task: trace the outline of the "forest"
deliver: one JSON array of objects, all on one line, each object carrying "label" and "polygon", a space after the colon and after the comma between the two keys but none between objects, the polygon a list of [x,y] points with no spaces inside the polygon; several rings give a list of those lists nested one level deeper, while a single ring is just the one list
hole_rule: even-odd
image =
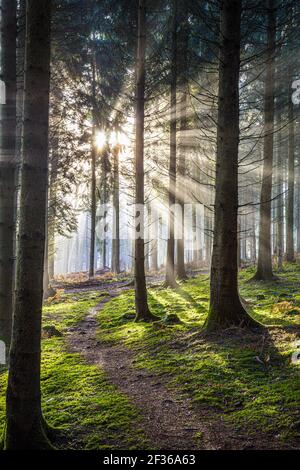
[{"label": "forest", "polygon": [[0,456],[14,450],[49,451],[95,451],[113,456],[115,452],[165,451],[170,465],[178,452],[177,463],[193,464],[196,451],[300,451],[300,1],[289,0],[1,0],[0,89]]}]

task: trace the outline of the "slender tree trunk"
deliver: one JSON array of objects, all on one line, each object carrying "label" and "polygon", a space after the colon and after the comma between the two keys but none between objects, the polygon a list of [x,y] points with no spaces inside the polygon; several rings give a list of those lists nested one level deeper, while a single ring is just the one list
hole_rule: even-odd
[{"label": "slender tree trunk", "polygon": [[185,13],[186,5],[180,5],[181,19],[181,27],[179,37],[181,56],[178,61],[180,65],[180,70],[181,74],[180,79],[180,91],[181,95],[180,108],[180,143],[179,148],[178,171],[177,186],[178,184],[177,196],[177,200],[181,208],[182,222],[180,229],[181,232],[177,242],[177,277],[182,280],[187,279],[187,276],[185,266],[185,213],[186,191],[186,163],[185,159],[186,145],[186,132],[188,127],[187,122],[187,97],[188,91],[187,74],[188,60],[187,62],[188,44],[188,37],[187,22]]},{"label": "slender tree trunk", "polygon": [[1,7],[1,79],[5,84],[6,91],[5,104],[0,105],[1,121],[0,164],[0,340],[4,341],[6,345],[6,350],[8,354],[11,337],[12,309],[13,300],[14,274],[14,249],[15,227],[15,214],[16,166],[16,74],[16,2],[9,0],[2,0]]},{"label": "slender tree trunk", "polygon": [[135,248],[134,252],[135,268],[135,297],[136,321],[151,321],[155,318],[150,311],[148,306],[145,274],[144,235],[144,210],[145,206],[144,189],[144,136],[145,94],[145,64],[146,42],[146,13],[145,0],[139,0],[138,11],[138,36],[137,59],[136,88],[136,136],[135,159],[135,218],[141,221],[135,229]]},{"label": "slender tree trunk", "polygon": [[205,246],[205,261],[207,266],[209,266],[211,262],[211,253],[212,237],[211,228],[212,224],[211,219],[211,214],[208,208],[204,206],[204,226]]},{"label": "slender tree trunk", "polygon": [[284,223],[283,204],[284,206],[283,197],[284,188],[282,175],[283,171],[283,161],[282,154],[283,150],[281,129],[278,133],[278,139],[277,162],[277,184],[278,188],[277,209],[277,245],[277,250],[276,248],[277,256],[277,261],[278,269],[282,270],[283,264],[284,240]]},{"label": "slender tree trunk", "polygon": [[10,366],[7,393],[7,420],[5,442],[5,448],[9,450],[24,449],[44,449],[50,447],[45,431],[45,423],[42,416],[40,382],[41,334],[41,318],[43,291],[43,277],[48,170],[48,140],[50,53],[50,32],[51,2],[47,0],[28,0],[27,9],[25,87],[21,184],[16,289],[12,342],[10,353]]},{"label": "slender tree trunk", "polygon": [[289,98],[288,105],[288,116],[289,120],[288,133],[288,180],[287,213],[286,240],[286,260],[289,262],[295,262],[294,245],[294,184],[295,162],[294,156],[295,150],[294,125],[294,115],[293,104],[291,95],[292,91],[292,68],[293,67],[289,66],[289,79],[290,77],[288,94]]},{"label": "slender tree trunk", "polygon": [[[95,273],[95,248],[96,214],[96,151],[95,140],[96,134],[95,125],[96,127],[95,118],[95,113],[93,109],[93,126],[92,131],[91,154],[91,197],[90,206],[91,228],[90,243],[89,266],[89,276],[90,278],[94,277]],[[95,86],[96,88],[95,79],[95,61],[93,57],[92,64],[92,84],[93,106],[94,106],[96,95]]]},{"label": "slender tree trunk", "polygon": [[[96,219],[96,151],[94,143],[94,137],[93,138],[91,153],[91,204],[90,209],[91,225],[90,244],[89,267],[89,276],[90,278],[94,277],[95,273],[95,241]],[[93,127],[93,137],[95,135],[95,131]]]},{"label": "slender tree trunk", "polygon": [[218,124],[217,141],[216,179],[215,200],[215,218],[213,250],[211,272],[210,304],[206,327],[210,330],[229,327],[234,325],[247,326],[255,323],[242,306],[238,291],[237,244],[238,188],[238,156],[239,134],[239,84],[240,50],[241,0],[224,0],[221,4],[219,80]]},{"label": "slender tree trunk", "polygon": [[53,280],[54,276],[55,249],[55,197],[57,178],[58,167],[57,167],[59,155],[59,144],[58,139],[55,139],[52,145],[51,160],[50,176],[49,181],[49,192],[48,215],[47,219],[48,221],[48,228],[47,232],[48,240],[48,269],[49,281]]},{"label": "slender tree trunk", "polygon": [[262,181],[260,204],[259,242],[257,271],[254,277],[255,280],[272,280],[274,277],[272,269],[271,236],[271,201],[272,189],[273,157],[274,111],[275,68],[274,66],[275,56],[276,16],[274,5],[274,0],[266,0],[266,4],[268,20],[267,30],[268,42],[265,85],[264,121],[264,157]]},{"label": "slender tree trunk", "polygon": [[119,171],[119,159],[120,147],[116,146],[114,149],[113,162],[113,229],[112,252],[112,271],[115,273],[120,273],[120,211],[119,188],[119,178],[120,180]]},{"label": "slender tree trunk", "polygon": [[300,252],[300,159],[298,156],[298,163],[296,173],[297,196],[296,201],[297,199],[297,240],[296,238],[297,253],[299,256]]},{"label": "slender tree trunk", "polygon": [[152,208],[150,205],[150,218],[151,240],[151,269],[155,272],[159,271],[158,270],[158,217],[157,210],[156,212],[154,205]]},{"label": "slender tree trunk", "polygon": [[177,0],[173,0],[173,15],[172,36],[171,69],[171,81],[170,124],[170,150],[169,173],[169,189],[168,194],[169,198],[168,202],[169,212],[169,219],[168,223],[169,229],[167,245],[166,272],[166,278],[165,285],[171,287],[176,287],[177,285],[175,277],[175,214],[176,192],[176,173],[177,133],[177,53]]}]

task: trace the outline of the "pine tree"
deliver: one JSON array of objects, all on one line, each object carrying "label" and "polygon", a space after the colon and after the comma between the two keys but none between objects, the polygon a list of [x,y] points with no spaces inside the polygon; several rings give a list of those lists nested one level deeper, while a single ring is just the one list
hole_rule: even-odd
[{"label": "pine tree", "polygon": [[218,120],[215,196],[215,218],[213,248],[211,271],[210,304],[208,317],[206,323],[206,329],[211,330],[233,326],[244,326],[255,325],[255,323],[242,306],[238,291],[238,265],[237,252],[238,248],[237,233],[238,197],[238,157],[239,135],[239,85],[240,51],[241,9],[241,0],[225,0],[221,3],[220,38]]},{"label": "pine tree", "polygon": [[47,0],[27,0],[27,13],[24,112],[21,185],[16,286],[15,304],[7,395],[7,414],[5,448],[9,450],[26,449],[45,449],[50,447],[46,434],[46,425],[42,416],[40,382],[41,336],[41,319],[43,292],[43,276],[45,241],[48,166],[48,128],[49,106],[51,2]]}]

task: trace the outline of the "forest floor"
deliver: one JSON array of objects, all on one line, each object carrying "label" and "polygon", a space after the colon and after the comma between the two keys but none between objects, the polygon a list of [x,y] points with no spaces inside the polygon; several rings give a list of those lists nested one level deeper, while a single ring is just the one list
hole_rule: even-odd
[{"label": "forest floor", "polygon": [[[119,449],[300,449],[300,368],[290,360],[297,349],[296,341],[300,342],[300,266],[288,265],[275,283],[247,283],[253,272],[251,268],[240,273],[240,290],[249,312],[268,327],[260,332],[249,332],[235,328],[227,330],[221,334],[206,334],[202,328],[207,313],[209,297],[209,282],[206,275],[199,275],[181,284],[178,290],[164,289],[154,277],[149,292],[149,303],[153,312],[162,318],[154,324],[134,323],[134,294],[126,279],[104,282],[94,287],[69,283],[64,291],[60,290],[44,306],[44,326],[55,326],[63,335],[43,338],[42,386],[44,415],[49,422],[60,429],[56,444],[58,448]],[[4,422],[4,394],[1,390],[0,403],[0,432]],[[0,388],[5,387],[6,373],[1,373]],[[180,319],[180,323],[172,324],[174,312]]]}]

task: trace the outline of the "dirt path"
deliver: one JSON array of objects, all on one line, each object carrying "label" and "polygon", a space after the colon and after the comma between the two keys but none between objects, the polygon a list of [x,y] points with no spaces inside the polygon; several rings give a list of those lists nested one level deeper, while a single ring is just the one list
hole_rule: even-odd
[{"label": "dirt path", "polygon": [[141,424],[145,434],[153,449],[178,450],[209,449],[238,449],[253,448],[252,443],[244,436],[233,435],[231,431],[220,418],[208,416],[203,412],[197,411],[192,405],[191,400],[178,391],[169,390],[167,378],[156,375],[146,370],[135,369],[133,365],[134,356],[133,352],[121,346],[102,344],[96,339],[96,332],[98,325],[96,318],[97,313],[103,308],[104,304],[129,287],[118,287],[110,292],[110,296],[105,298],[95,307],[89,311],[86,317],[77,327],[70,329],[68,337],[68,343],[71,351],[81,353],[89,364],[98,364],[105,371],[109,379],[119,390],[125,394],[133,405],[138,408],[142,420]]}]

